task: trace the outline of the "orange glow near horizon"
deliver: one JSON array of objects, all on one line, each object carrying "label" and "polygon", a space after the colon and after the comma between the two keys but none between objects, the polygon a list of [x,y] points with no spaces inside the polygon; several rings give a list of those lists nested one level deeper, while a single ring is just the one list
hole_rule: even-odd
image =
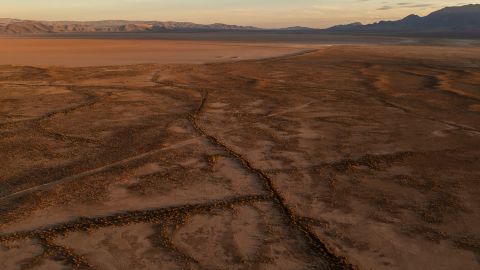
[{"label": "orange glow near horizon", "polygon": [[2,7],[0,11],[0,17],[39,20],[99,20],[114,19],[137,20],[186,21],[200,23],[213,23],[217,22],[242,25],[250,25],[262,27],[282,27],[299,25],[313,27],[325,27],[337,24],[355,22],[369,23],[380,20],[398,19],[413,13],[420,15],[425,15],[440,8],[459,5],[457,1],[426,0],[421,2],[389,1],[379,0],[323,0],[265,0],[261,1],[245,0],[186,0],[166,1],[144,0],[94,0],[72,1],[48,0],[43,1],[33,0],[0,0]]}]

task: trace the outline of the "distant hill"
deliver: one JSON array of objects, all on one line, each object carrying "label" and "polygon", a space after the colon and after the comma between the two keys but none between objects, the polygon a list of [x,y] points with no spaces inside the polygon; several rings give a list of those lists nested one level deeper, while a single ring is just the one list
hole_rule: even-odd
[{"label": "distant hill", "polygon": [[300,26],[292,26],[294,27],[289,27],[277,29],[277,30],[286,31],[314,31],[318,30],[318,29],[306,27]]},{"label": "distant hill", "polygon": [[0,19],[0,34],[31,34],[54,33],[88,33],[101,32],[105,33],[124,32],[154,32],[177,31],[186,31],[190,30],[203,31],[218,31],[227,30],[231,31],[240,30],[259,30],[255,27],[220,24],[220,23],[204,25],[187,22],[170,22],[148,21],[124,21],[120,20],[80,22],[76,21],[37,21],[10,19]]},{"label": "distant hill", "polygon": [[327,31],[334,32],[471,32],[480,33],[480,4],[472,4],[468,5],[455,7],[448,7],[434,12],[424,17],[421,17],[413,14],[397,21],[381,21],[376,23],[364,25],[360,23],[356,23],[345,25],[340,25],[329,28]]}]

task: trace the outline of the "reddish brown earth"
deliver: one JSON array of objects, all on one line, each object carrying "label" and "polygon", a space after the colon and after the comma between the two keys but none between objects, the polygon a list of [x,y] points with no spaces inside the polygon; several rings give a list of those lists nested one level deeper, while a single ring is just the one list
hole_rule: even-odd
[{"label": "reddish brown earth", "polygon": [[479,269],[480,260],[480,48],[365,46],[334,46],[301,55],[235,63],[108,66],[87,68],[0,66],[0,269],[350,269]]},{"label": "reddish brown earth", "polygon": [[208,62],[216,62],[235,61],[248,59],[269,58],[277,56],[301,52],[303,46],[297,46],[290,44],[254,43],[242,42],[198,41],[166,40],[91,39],[63,39],[52,38],[48,39],[34,38],[13,38],[0,36],[0,65],[23,65],[41,67],[57,66],[76,67],[143,64],[147,63],[154,64],[189,63],[196,64]]}]

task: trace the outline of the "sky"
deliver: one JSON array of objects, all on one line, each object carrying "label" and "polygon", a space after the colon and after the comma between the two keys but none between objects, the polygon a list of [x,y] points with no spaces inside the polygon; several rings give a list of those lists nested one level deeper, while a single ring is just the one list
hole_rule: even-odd
[{"label": "sky", "polygon": [[454,6],[467,4],[461,0],[425,0],[421,1],[405,0],[394,1],[380,0],[75,0],[0,0],[0,18],[11,18],[41,20],[92,20],[115,19],[138,20],[185,21],[199,23],[221,23],[256,26],[270,28],[291,26],[326,27],[333,25],[354,22],[370,23],[375,21],[400,19],[410,14],[424,15],[446,6]]}]

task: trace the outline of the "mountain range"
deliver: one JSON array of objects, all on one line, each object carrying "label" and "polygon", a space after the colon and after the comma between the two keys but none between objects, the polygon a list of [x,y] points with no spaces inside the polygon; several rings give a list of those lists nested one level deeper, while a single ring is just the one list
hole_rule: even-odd
[{"label": "mountain range", "polygon": [[335,26],[324,30],[298,26],[290,27],[279,29],[264,29],[251,26],[243,26],[223,24],[218,23],[214,24],[199,24],[187,22],[138,21],[117,20],[91,21],[82,22],[78,21],[41,21],[10,19],[0,19],[0,33],[5,35],[26,34],[69,33],[112,33],[139,32],[143,33],[154,32],[197,31],[265,31],[270,30],[296,32],[318,32],[341,33],[442,33],[472,33],[480,36],[480,4],[472,4],[463,6],[451,7],[447,7],[432,13],[424,17],[417,16],[412,14],[400,20],[394,21],[382,21],[371,24],[354,23]]},{"label": "mountain range", "polygon": [[222,24],[218,23],[214,24],[198,24],[187,22],[171,22],[149,21],[137,21],[115,20],[81,22],[77,21],[38,21],[10,19],[0,19],[0,34],[30,34],[53,33],[88,33],[99,32],[103,33],[124,32],[154,32],[177,31],[187,30],[206,31],[216,31],[223,30],[228,31],[251,30],[258,30],[259,28],[248,26],[242,26]]},{"label": "mountain range", "polygon": [[335,32],[408,32],[475,32],[480,33],[480,4],[473,4],[454,7],[447,7],[432,13],[426,16],[422,17],[412,14],[400,20],[394,21],[382,21],[371,24],[364,25],[359,22],[345,25],[339,25],[330,28],[326,31]]}]

